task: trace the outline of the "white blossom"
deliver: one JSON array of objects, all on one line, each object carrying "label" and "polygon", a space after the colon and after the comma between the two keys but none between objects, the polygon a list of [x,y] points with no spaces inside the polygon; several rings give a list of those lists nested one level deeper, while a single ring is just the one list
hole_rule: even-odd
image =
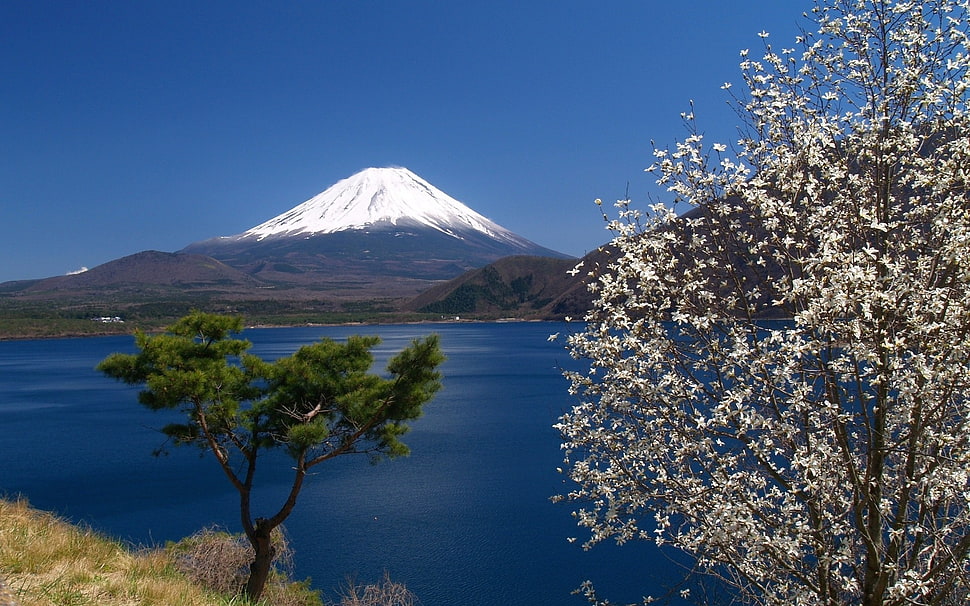
[{"label": "white blossom", "polygon": [[[818,28],[778,55],[767,44],[761,61],[740,53],[745,95],[733,97],[744,124],[731,158],[722,144],[706,145],[692,110],[684,114],[688,136],[671,148],[655,150],[650,171],[674,202],[639,211],[628,199],[615,204],[611,264],[590,287],[596,298],[583,329],[566,337],[571,356],[585,362],[584,370],[565,372],[578,403],[555,426],[563,435],[564,471],[575,487],[559,499],[575,504],[577,523],[588,530],[587,549],[601,541],[647,540],[681,549],[748,603],[769,605],[900,604],[970,604],[970,142],[967,92],[970,87],[969,0],[819,0],[812,14]],[[672,207],[679,202],[692,208],[678,217]],[[584,584],[581,594],[595,596],[592,585]]]}]

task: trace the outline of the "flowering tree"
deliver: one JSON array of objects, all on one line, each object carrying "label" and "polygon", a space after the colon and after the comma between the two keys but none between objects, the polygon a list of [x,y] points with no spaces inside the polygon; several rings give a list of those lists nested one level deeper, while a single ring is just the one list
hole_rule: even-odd
[{"label": "flowering tree", "polygon": [[818,30],[796,39],[796,49],[776,49],[765,40],[762,60],[741,53],[745,93],[731,93],[742,121],[741,138],[734,146],[705,142],[690,113],[684,115],[689,136],[672,150],[657,149],[652,171],[678,202],[693,207],[681,216],[660,203],[641,213],[627,201],[617,202],[611,263],[593,283],[596,299],[584,329],[568,338],[572,356],[588,361],[588,371],[566,373],[580,402],[559,421],[568,474],[576,487],[561,499],[576,503],[578,523],[591,531],[587,547],[603,539],[645,539],[676,546],[752,604],[966,604],[970,598],[970,146],[967,94],[970,78],[967,0],[819,0],[812,14]]}]

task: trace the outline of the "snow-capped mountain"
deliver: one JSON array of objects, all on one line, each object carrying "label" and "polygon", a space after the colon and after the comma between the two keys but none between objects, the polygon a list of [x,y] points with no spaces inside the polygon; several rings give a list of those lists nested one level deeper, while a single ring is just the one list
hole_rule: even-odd
[{"label": "snow-capped mountain", "polygon": [[336,183],[324,191],[288,211],[238,235],[235,239],[301,236],[325,234],[348,230],[402,227],[428,227],[455,238],[462,238],[462,234],[470,230],[514,245],[535,246],[483,216],[442,191],[406,168],[394,167],[390,168],[368,168]]},{"label": "snow-capped mountain", "polygon": [[484,266],[502,257],[524,255],[564,258],[568,256],[535,244],[488,219],[405,168],[368,168],[331,186],[321,193],[277,216],[235,236],[215,238],[190,245],[180,252],[208,255],[270,283],[295,283],[326,289],[356,284],[373,291],[377,285],[392,286],[400,293],[403,282],[410,284],[414,293],[428,286],[430,281],[450,279],[468,270]]}]

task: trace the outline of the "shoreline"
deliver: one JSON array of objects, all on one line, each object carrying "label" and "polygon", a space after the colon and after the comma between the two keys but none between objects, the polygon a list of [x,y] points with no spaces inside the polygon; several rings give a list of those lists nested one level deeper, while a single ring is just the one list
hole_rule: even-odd
[{"label": "shoreline", "polygon": [[[314,322],[292,323],[260,323],[246,324],[244,330],[252,330],[282,328],[344,327],[351,326],[379,326],[437,324],[485,324],[562,322],[566,320],[551,318],[516,318],[512,317],[494,318],[470,318],[381,321]],[[133,337],[138,328],[127,331],[97,331],[93,332],[69,331],[57,334],[0,334],[0,343],[20,341],[37,341],[128,336]],[[176,320],[172,320],[156,327],[146,328],[144,332],[159,332]]]}]

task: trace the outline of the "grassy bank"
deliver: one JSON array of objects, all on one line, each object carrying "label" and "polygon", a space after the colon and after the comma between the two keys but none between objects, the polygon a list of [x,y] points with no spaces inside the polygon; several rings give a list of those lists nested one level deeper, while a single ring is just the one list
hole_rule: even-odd
[{"label": "grassy bank", "polygon": [[[231,553],[237,560],[222,559],[231,544],[221,538],[228,535],[208,534],[221,539],[216,543],[210,541],[203,545],[206,558],[185,558],[186,550],[201,546],[198,538],[164,548],[135,550],[92,531],[68,523],[50,514],[32,509],[25,501],[0,500],[0,577],[6,586],[0,593],[0,606],[130,606],[136,604],[142,606],[243,606],[248,603],[239,597],[217,592],[199,585],[198,578],[212,579],[220,565],[229,564],[239,570],[238,553]],[[318,606],[321,602],[317,593],[285,579],[267,587],[267,604],[294,606]],[[204,561],[205,570],[183,568],[186,561]]]},{"label": "grassy bank", "polygon": [[[204,530],[175,544],[156,549],[133,549],[90,530],[69,523],[51,514],[33,509],[25,500],[0,500],[0,606],[253,606],[250,602],[232,593],[227,587],[239,587],[243,579],[238,576],[248,563],[250,552],[243,539],[219,531]],[[385,577],[374,584],[358,585],[348,582],[333,601],[323,601],[318,593],[302,583],[292,581],[285,565],[273,573],[260,606],[415,606],[418,598],[403,585]],[[284,559],[293,557],[283,536],[278,548]]]},{"label": "grassy bank", "polygon": [[70,525],[52,515],[34,510],[24,501],[0,500],[0,577],[4,578],[9,591],[22,606],[81,605],[118,606],[136,604],[148,606],[168,606],[176,603],[191,606],[218,606],[238,603],[198,587],[177,571],[163,550],[133,552],[120,543],[102,537],[91,531]]}]

